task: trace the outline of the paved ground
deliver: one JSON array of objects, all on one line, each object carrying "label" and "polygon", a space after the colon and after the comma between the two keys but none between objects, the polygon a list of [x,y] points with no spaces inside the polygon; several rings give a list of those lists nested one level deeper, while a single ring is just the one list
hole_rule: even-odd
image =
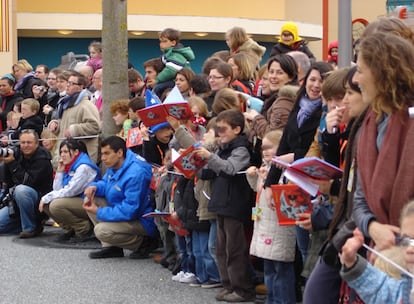
[{"label": "paved ground", "polygon": [[6,303],[17,304],[45,304],[88,303],[117,304],[126,303],[159,304],[190,304],[219,303],[213,298],[218,289],[208,290],[194,287],[171,281],[171,272],[154,263],[152,259],[142,260],[131,260],[126,257],[117,259],[95,260],[88,259],[88,253],[91,249],[56,248],[50,240],[54,237],[59,228],[47,227],[43,237],[37,241],[18,239],[14,236],[0,236],[0,304]]}]

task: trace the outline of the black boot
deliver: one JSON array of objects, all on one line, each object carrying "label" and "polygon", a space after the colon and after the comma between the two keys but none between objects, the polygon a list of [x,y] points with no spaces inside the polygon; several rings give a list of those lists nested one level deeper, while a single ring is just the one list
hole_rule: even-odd
[{"label": "black boot", "polygon": [[110,258],[124,257],[124,253],[122,248],[113,246],[109,247],[105,247],[98,251],[90,252],[89,254],[89,258],[93,259]]}]

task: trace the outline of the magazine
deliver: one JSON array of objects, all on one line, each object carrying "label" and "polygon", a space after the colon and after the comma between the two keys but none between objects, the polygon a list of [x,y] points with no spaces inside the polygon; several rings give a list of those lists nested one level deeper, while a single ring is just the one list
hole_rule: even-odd
[{"label": "magazine", "polygon": [[196,172],[207,164],[207,160],[199,156],[195,153],[195,149],[199,147],[202,143],[195,143],[180,154],[174,150],[172,150],[172,162],[175,167],[179,171],[188,179],[193,178]]}]

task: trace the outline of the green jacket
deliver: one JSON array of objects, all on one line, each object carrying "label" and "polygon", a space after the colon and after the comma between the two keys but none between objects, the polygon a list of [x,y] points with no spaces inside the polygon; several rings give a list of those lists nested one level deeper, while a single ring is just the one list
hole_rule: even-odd
[{"label": "green jacket", "polygon": [[180,44],[179,43],[176,47],[167,48],[161,58],[164,64],[163,70],[158,74],[156,79],[157,83],[165,82],[174,79],[177,72],[183,68],[190,68],[190,64],[189,61],[195,60],[195,56],[191,48],[192,47],[185,47]]}]

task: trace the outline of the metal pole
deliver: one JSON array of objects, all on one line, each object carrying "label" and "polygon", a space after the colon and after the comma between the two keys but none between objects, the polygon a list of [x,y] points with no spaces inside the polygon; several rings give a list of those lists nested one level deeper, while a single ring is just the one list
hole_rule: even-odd
[{"label": "metal pole", "polygon": [[338,67],[345,67],[350,66],[352,58],[352,33],[351,0],[338,0],[338,41],[339,45],[338,62]]}]

